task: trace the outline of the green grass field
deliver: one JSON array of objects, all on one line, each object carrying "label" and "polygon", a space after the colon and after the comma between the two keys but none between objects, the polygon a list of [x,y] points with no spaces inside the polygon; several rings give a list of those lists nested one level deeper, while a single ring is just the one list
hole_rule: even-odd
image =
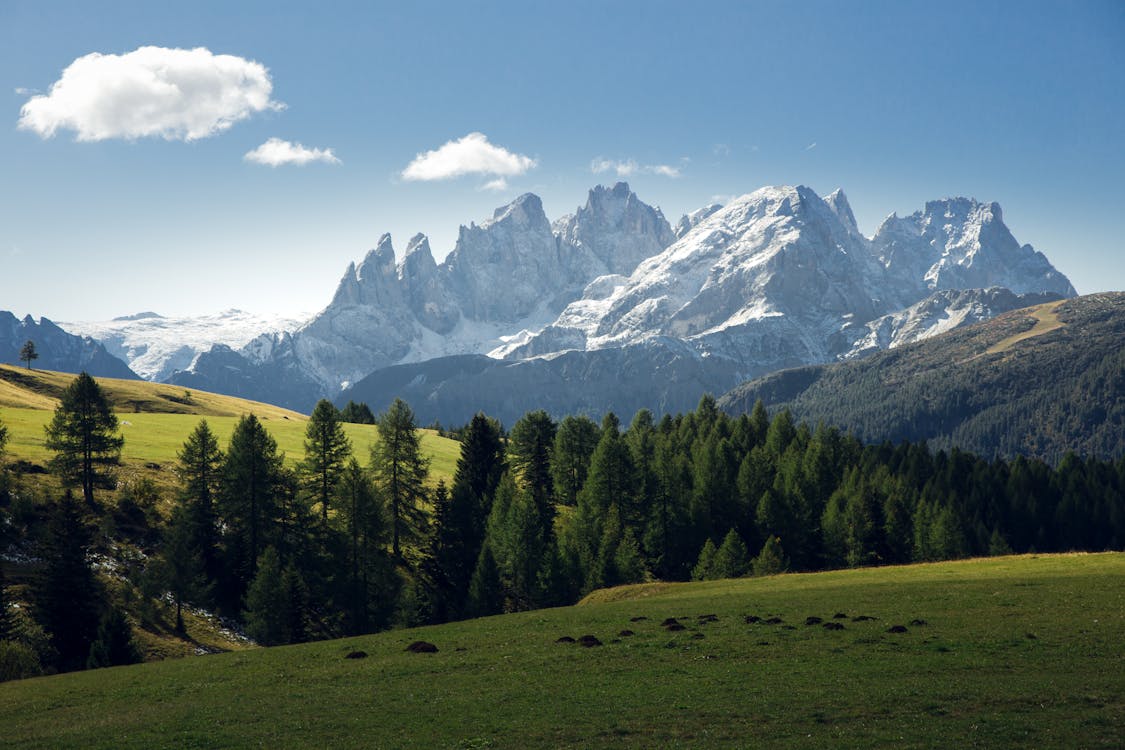
[{"label": "green grass field", "polygon": [[[247,651],[0,684],[0,719],[6,747],[190,748],[195,747],[854,747],[1121,747],[1125,727],[1125,553],[1028,556],[691,584],[654,584],[598,592],[576,606],[299,646]],[[591,648],[554,642],[561,636],[577,637],[593,634],[605,644]],[[404,647],[417,638],[437,644],[437,654],[406,653]],[[844,625],[841,631],[804,623],[809,615]],[[749,615],[782,617],[783,624],[746,623]],[[671,633],[659,623],[674,616],[688,627]],[[344,659],[353,649],[367,652],[365,659]],[[698,616],[712,614],[718,621],[701,623]],[[887,633],[897,623],[908,632]]]},{"label": "green grass field", "polygon": [[[224,448],[237,422],[243,414],[254,413],[264,424],[292,466],[302,459],[306,416],[286,409],[230,397],[140,381],[97,379],[115,407],[125,442],[118,479],[125,481],[145,477],[167,487],[176,481],[170,469],[176,465],[176,454],[201,418],[206,418]],[[44,428],[51,420],[58,396],[74,376],[69,374],[25,370],[0,364],[0,422],[8,427],[10,438],[7,448],[7,458],[45,465],[52,455],[44,446]],[[450,482],[460,453],[460,444],[429,431],[423,431],[422,443],[424,452],[431,457],[431,476],[435,482],[442,477]],[[370,447],[378,440],[375,426],[347,424],[345,430],[352,442],[354,454],[361,463],[368,464]]]}]

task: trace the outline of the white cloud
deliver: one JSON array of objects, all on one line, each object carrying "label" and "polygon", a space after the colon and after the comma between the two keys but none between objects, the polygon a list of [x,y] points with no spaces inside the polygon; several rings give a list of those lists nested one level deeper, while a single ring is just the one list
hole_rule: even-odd
[{"label": "white cloud", "polygon": [[74,130],[77,141],[97,141],[114,138],[161,137],[168,140],[194,140],[217,134],[257,112],[282,109],[285,105],[271,100],[272,84],[268,71],[262,64],[232,55],[217,55],[202,47],[190,50],[146,46],[121,55],[93,53],[74,59],[46,94],[35,95],[22,106],[18,126],[48,139],[61,129]]},{"label": "white cloud", "polygon": [[342,163],[335,155],[332,149],[308,148],[299,143],[294,143],[277,138],[270,138],[264,143],[243,155],[246,161],[273,167],[290,164],[303,165],[312,162],[323,162],[333,164]]},{"label": "white cloud", "polygon": [[411,181],[432,181],[449,179],[470,174],[488,175],[501,178],[522,175],[538,164],[537,160],[508,150],[490,143],[484,134],[475,131],[457,140],[448,141],[437,149],[418,154],[412,162],[400,173],[403,179]]},{"label": "white cloud", "polygon": [[811,142],[804,150],[809,151],[813,150],[817,147],[817,143],[815,142]]},{"label": "white cloud", "polygon": [[508,189],[508,183],[506,179],[502,177],[500,177],[485,183],[479,189],[483,191],[504,191]]},{"label": "white cloud", "polygon": [[592,160],[590,167],[594,174],[613,172],[620,178],[625,178],[635,174],[652,174],[674,178],[681,177],[681,172],[678,167],[663,164],[655,165],[641,165],[634,158],[621,161],[616,161],[599,157]]}]

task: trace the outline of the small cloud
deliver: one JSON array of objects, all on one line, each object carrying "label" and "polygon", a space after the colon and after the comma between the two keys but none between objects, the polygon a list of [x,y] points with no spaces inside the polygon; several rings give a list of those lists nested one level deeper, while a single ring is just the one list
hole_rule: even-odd
[{"label": "small cloud", "polygon": [[294,143],[277,138],[269,138],[265,143],[246,153],[243,157],[245,161],[273,167],[290,164],[303,165],[312,162],[322,162],[332,164],[341,164],[331,148],[324,149],[308,148],[299,143]]},{"label": "small cloud", "polygon": [[507,181],[504,177],[500,177],[485,183],[479,189],[482,191],[496,191],[498,192],[507,190],[509,186]]},{"label": "small cloud", "polygon": [[713,155],[717,157],[725,157],[730,155],[731,149],[729,145],[724,143],[717,143],[712,148]]},{"label": "small cloud", "polygon": [[268,70],[262,64],[232,55],[214,54],[206,48],[180,49],[146,46],[121,55],[93,53],[75,59],[51,86],[48,94],[34,96],[22,106],[17,127],[34,132],[46,140],[62,129],[74,130],[77,141],[98,141],[115,138],[131,139],[149,137],[189,141],[212,136],[259,112],[284,109],[284,105],[271,99],[272,85]]},{"label": "small cloud", "polygon": [[14,89],[14,94],[21,96],[30,96],[42,93],[35,89],[23,87],[18,87]]},{"label": "small cloud", "polygon": [[590,167],[592,173],[597,174],[612,172],[619,178],[626,178],[635,174],[654,174],[674,178],[681,176],[680,168],[669,165],[642,165],[633,159],[616,161],[599,157],[592,160]]},{"label": "small cloud", "polygon": [[522,175],[539,164],[537,160],[508,150],[490,143],[484,134],[475,131],[460,139],[448,141],[437,149],[418,154],[412,162],[401,173],[402,178],[409,181],[427,181],[444,180],[470,174],[488,175],[502,178]]},{"label": "small cloud", "polygon": [[815,149],[817,147],[817,143],[816,142],[812,142],[807,146],[805,148],[806,151],[810,151]]}]

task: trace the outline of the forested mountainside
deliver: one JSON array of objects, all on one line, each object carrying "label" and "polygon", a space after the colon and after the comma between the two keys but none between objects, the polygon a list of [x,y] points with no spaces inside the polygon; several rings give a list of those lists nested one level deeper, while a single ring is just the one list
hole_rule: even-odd
[{"label": "forested mountainside", "polygon": [[1090,295],[1010,312],[993,319],[921,342],[882,352],[860,361],[798,368],[776,373],[740,385],[720,400],[721,407],[733,414],[748,412],[760,398],[770,410],[789,409],[798,421],[821,422],[854,432],[864,442],[927,441],[933,449],[956,447],[984,455],[1026,455],[1056,462],[1068,451],[1099,457],[1120,457],[1125,449],[1125,293],[1115,292]]}]

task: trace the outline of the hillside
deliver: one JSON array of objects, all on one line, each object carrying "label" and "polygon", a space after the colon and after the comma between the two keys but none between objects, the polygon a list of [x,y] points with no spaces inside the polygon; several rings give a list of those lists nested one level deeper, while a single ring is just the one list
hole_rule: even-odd
[{"label": "hillside", "polygon": [[1125,454],[1125,305],[1125,293],[1115,292],[1090,295],[1015,311],[925,341],[892,349],[859,361],[791,369],[750,381],[732,390],[719,401],[722,408],[733,414],[749,412],[759,398],[771,411],[788,408],[798,421],[825,423],[853,431],[862,442],[928,441],[932,449],[956,447],[986,456],[1023,454],[1057,462],[1069,449],[1081,454],[1114,458]]},{"label": "hillside", "polygon": [[[1125,604],[1119,582],[1125,574],[1125,554],[1026,556],[692,584],[654,584],[597,592],[581,605],[304,645],[224,654],[0,684],[0,719],[7,747],[500,747],[967,746],[1052,748],[1114,746],[1125,731],[1120,643],[1125,636]],[[604,645],[588,648],[556,640],[593,634]],[[438,653],[409,653],[404,648],[417,639],[435,644]],[[677,633],[660,625],[671,616],[687,626]],[[842,629],[805,624],[814,615]]]},{"label": "hillside", "polygon": [[[302,458],[306,416],[280,407],[233,397],[143,381],[99,378],[98,382],[114,406],[125,441],[119,478],[127,481],[147,477],[162,486],[176,479],[165,469],[176,461],[176,453],[201,418],[206,418],[224,447],[241,415],[253,413],[263,422],[291,464]],[[75,375],[0,365],[0,422],[8,426],[11,435],[6,457],[12,462],[24,461],[33,465],[22,468],[35,472],[51,458],[44,445],[44,427],[49,423],[59,396]],[[423,448],[432,458],[431,471],[434,478],[451,478],[459,455],[459,444],[429,431],[423,431]],[[371,425],[345,424],[357,458],[366,463],[369,448],[377,439],[378,431]]]}]

